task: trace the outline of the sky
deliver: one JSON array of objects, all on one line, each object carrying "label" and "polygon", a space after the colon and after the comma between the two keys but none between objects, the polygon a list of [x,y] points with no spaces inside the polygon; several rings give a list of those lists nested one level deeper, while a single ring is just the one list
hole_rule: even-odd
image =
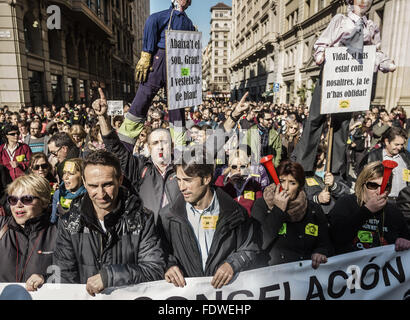
[{"label": "sky", "polygon": [[[193,23],[198,29],[198,31],[202,32],[202,39],[203,47],[205,47],[209,41],[210,23],[211,15],[210,8],[220,2],[224,3],[229,6],[232,6],[232,0],[192,0],[192,5],[186,10],[187,16],[191,19]],[[150,0],[150,13],[152,13],[168,9],[171,4],[171,0]]]}]

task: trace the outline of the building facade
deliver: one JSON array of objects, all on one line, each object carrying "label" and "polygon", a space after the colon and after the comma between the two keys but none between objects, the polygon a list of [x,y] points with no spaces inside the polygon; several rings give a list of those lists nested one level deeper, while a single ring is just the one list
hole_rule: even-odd
[{"label": "building facade", "polygon": [[231,37],[231,23],[232,19],[231,14],[231,7],[223,3],[219,3],[210,8],[211,14],[211,20],[210,39],[205,52],[207,56],[204,60],[208,63],[206,68],[204,70],[203,78],[206,79],[207,97],[220,98],[230,98],[230,73],[229,69]]},{"label": "building facade", "polygon": [[[134,52],[140,30],[135,23],[148,17],[146,10],[140,12],[138,3],[148,3],[149,0],[57,0],[53,1],[43,0],[0,0],[0,104],[15,107],[26,105],[77,103],[89,103],[96,98],[98,86],[103,87],[109,99],[131,101],[135,92],[134,70],[135,66]],[[56,20],[60,19],[60,29]],[[58,10],[50,10],[57,7]]]},{"label": "building facade", "polygon": [[[338,13],[346,13],[347,9],[344,0],[267,0],[263,1],[245,0],[233,0],[233,32],[231,68],[232,76],[231,87],[233,99],[237,100],[243,95],[245,91],[249,91],[252,99],[259,100],[270,99],[278,103],[305,103],[309,106],[314,85],[319,76],[320,69],[313,60],[313,45],[329,23],[332,17]],[[410,43],[407,39],[410,29],[410,21],[406,16],[405,12],[410,12],[410,1],[402,0],[374,0],[373,5],[368,14],[369,18],[379,25],[382,39],[381,50],[387,54],[393,59],[398,67],[394,73],[384,74],[379,72],[374,82],[372,104],[385,105],[387,109],[399,105],[410,108],[410,92],[404,88],[410,88],[410,79],[404,75],[409,74]],[[280,91],[274,94],[272,89],[275,83],[279,83]]]}]

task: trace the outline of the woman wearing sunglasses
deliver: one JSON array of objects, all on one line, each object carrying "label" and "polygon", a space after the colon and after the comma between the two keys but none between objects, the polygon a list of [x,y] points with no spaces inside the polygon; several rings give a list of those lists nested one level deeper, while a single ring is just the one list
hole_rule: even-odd
[{"label": "woman wearing sunglasses", "polygon": [[386,245],[395,244],[395,251],[406,250],[410,248],[410,233],[402,213],[395,205],[387,202],[387,197],[391,189],[392,180],[391,176],[384,193],[380,195],[380,189],[383,178],[384,167],[380,161],[369,163],[362,171],[358,177],[355,186],[355,194],[344,196],[338,199],[334,207],[330,212],[328,216],[330,224],[330,234],[337,254]]},{"label": "woman wearing sunglasses", "polygon": [[312,201],[308,200],[305,192],[303,188],[305,181],[305,175],[303,167],[298,163],[287,160],[282,162],[277,169],[277,173],[280,183],[280,188],[273,184],[265,188],[263,198],[256,200],[252,212],[252,217],[256,219],[260,224],[263,239],[262,248],[267,255],[268,265],[274,265],[303,260],[312,260],[312,268],[318,268],[320,264],[327,262],[327,257],[333,253],[333,249],[329,237],[327,220],[320,206]]},{"label": "woman wearing sunglasses", "polygon": [[0,217],[0,254],[1,258],[0,271],[0,282],[25,282],[27,290],[32,291],[36,290],[39,284],[46,277],[47,269],[52,263],[52,259],[57,233],[57,228],[49,223],[50,215],[49,209],[50,195],[50,187],[48,181],[39,175],[31,174],[16,178],[7,188],[7,192],[8,196],[7,200],[11,210],[12,216]]},{"label": "woman wearing sunglasses", "polygon": [[30,147],[26,144],[18,142],[19,131],[17,126],[8,124],[4,128],[3,132],[6,138],[6,142],[0,146],[0,164],[6,166],[9,171],[10,175],[13,180],[20,176],[24,175],[26,170],[28,169],[28,165],[32,154]]},{"label": "woman wearing sunglasses", "polygon": [[63,215],[69,211],[72,201],[77,198],[83,195],[87,191],[83,185],[82,177],[83,171],[83,160],[79,158],[73,158],[65,161],[63,171],[63,180],[60,184],[58,190],[54,193],[52,205],[52,213],[50,221],[54,224],[58,222],[58,217]]},{"label": "woman wearing sunglasses", "polygon": [[48,180],[52,189],[52,193],[54,193],[54,190],[58,188],[57,180],[53,174],[53,169],[51,165],[48,161],[47,156],[42,152],[36,152],[38,153],[33,153],[31,158],[30,160],[28,173],[33,173],[41,176]]},{"label": "woman wearing sunglasses", "polygon": [[216,186],[221,188],[246,209],[247,209],[249,216],[255,200],[261,197],[263,190],[269,183],[269,178],[263,166],[261,165],[251,165],[250,160],[246,152],[240,148],[230,153],[228,167],[225,168],[222,175],[216,178],[215,185]]}]

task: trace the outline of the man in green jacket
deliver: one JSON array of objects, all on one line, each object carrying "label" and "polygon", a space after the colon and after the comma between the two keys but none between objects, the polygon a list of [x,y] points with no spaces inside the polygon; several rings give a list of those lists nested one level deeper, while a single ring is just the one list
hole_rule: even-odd
[{"label": "man in green jacket", "polygon": [[273,119],[272,115],[269,111],[263,110],[257,114],[257,118],[258,124],[253,126],[248,130],[247,135],[247,143],[251,148],[253,155],[255,161],[259,162],[260,158],[272,154],[274,157],[273,161],[276,168],[281,160],[282,145],[281,141],[280,136],[277,131],[273,127]]}]

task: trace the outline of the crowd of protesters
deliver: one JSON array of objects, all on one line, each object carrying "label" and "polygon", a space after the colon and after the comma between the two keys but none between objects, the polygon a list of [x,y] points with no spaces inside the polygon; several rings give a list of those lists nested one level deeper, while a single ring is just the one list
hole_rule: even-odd
[{"label": "crowd of protesters", "polygon": [[[164,279],[176,286],[185,286],[185,277],[211,276],[213,287],[218,288],[229,283],[236,273],[244,270],[302,260],[311,260],[314,269],[333,255],[395,243],[396,250],[410,249],[410,156],[407,143],[408,119],[401,106],[388,111],[384,106],[372,106],[369,111],[353,114],[349,127],[348,150],[345,156],[346,169],[337,173],[327,170],[328,126],[324,129],[318,149],[313,171],[306,171],[297,161],[293,152],[300,140],[309,111],[305,105],[245,101],[246,94],[240,102],[207,100],[200,106],[185,109],[185,149],[178,156],[173,148],[175,144],[169,123],[169,115],[165,102],[155,101],[149,109],[143,130],[139,132],[132,152],[123,144],[117,135],[125,116],[108,117],[106,99],[103,95],[91,105],[84,104],[25,107],[13,112],[6,105],[0,108],[1,143],[0,148],[0,250],[4,258],[0,266],[0,282],[25,282],[27,290],[37,290],[50,276],[46,271],[49,265],[60,267],[61,282],[86,284],[89,295],[95,295],[106,288]],[[197,154],[221,129],[226,135],[213,155],[215,161],[211,164],[203,160],[207,153]],[[379,194],[384,168],[380,162],[387,159],[398,162],[384,193]],[[280,185],[274,183],[267,169],[256,160],[272,154]],[[44,253],[36,255],[26,254],[29,249]],[[127,103],[123,110],[125,115],[129,108]],[[182,157],[188,151],[191,157]]]}]

